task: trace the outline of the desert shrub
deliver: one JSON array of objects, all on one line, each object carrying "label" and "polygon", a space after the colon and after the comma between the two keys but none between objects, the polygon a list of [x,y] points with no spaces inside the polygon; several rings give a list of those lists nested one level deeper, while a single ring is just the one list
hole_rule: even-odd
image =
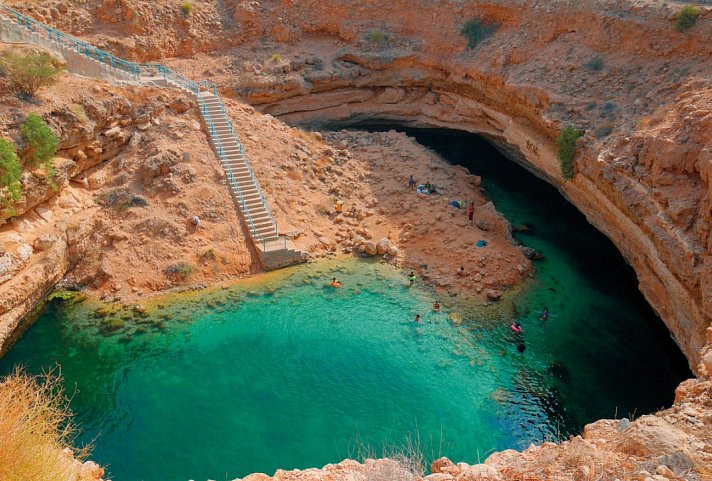
[{"label": "desert shrub", "polygon": [[216,260],[217,257],[215,253],[214,249],[211,248],[206,250],[200,254],[200,259],[204,261],[205,262],[212,261]]},{"label": "desert shrub", "polygon": [[675,15],[674,26],[675,30],[679,32],[683,32],[687,30],[693,26],[696,22],[701,12],[699,8],[691,5],[686,5]]},{"label": "desert shrub", "polygon": [[614,124],[610,121],[605,121],[599,125],[594,131],[595,136],[599,139],[605,137],[609,135],[613,132],[614,128]]},{"label": "desert shrub", "polygon": [[86,479],[72,459],[64,454],[63,450],[70,449],[80,461],[87,455],[87,449],[76,450],[71,446],[75,439],[75,428],[60,378],[51,372],[41,376],[31,376],[18,369],[0,380],[0,462],[0,480],[51,480]]},{"label": "desert shrub", "polygon": [[280,62],[281,61],[281,57],[279,53],[274,53],[271,58],[272,61],[276,63]]},{"label": "desert shrub", "polygon": [[492,35],[497,29],[499,25],[492,23],[486,23],[478,19],[473,19],[465,22],[461,28],[460,34],[464,36],[467,41],[469,50],[475,48],[478,44],[480,42]]},{"label": "desert shrub", "polygon": [[134,207],[145,207],[149,204],[144,198],[136,194],[125,188],[116,188],[104,193],[99,197],[98,201],[101,205],[112,208],[118,211],[124,211]]},{"label": "desert shrub", "polygon": [[14,215],[13,206],[21,197],[21,187],[20,178],[22,169],[16,151],[14,144],[4,139],[0,139],[0,206],[3,210],[2,214],[8,216]]},{"label": "desert shrub", "polygon": [[408,436],[405,442],[399,445],[384,445],[379,451],[361,443],[357,443],[354,447],[354,453],[349,456],[359,460],[365,465],[363,473],[366,481],[409,481],[422,478],[427,470],[427,462],[418,436],[412,437]]},{"label": "desert shrub", "polygon": [[167,276],[172,277],[179,279],[184,280],[188,278],[195,272],[195,268],[192,264],[185,262],[180,262],[169,266],[163,271]]},{"label": "desert shrub", "polygon": [[598,72],[602,70],[604,65],[604,62],[601,56],[596,56],[587,61],[584,65],[584,67],[586,70]]},{"label": "desert shrub", "polygon": [[62,69],[55,58],[48,54],[43,52],[37,53],[21,53],[10,51],[3,55],[1,62],[10,88],[14,91],[29,96],[34,96],[40,88],[54,83]]},{"label": "desert shrub", "polygon": [[380,30],[376,29],[371,31],[367,34],[367,40],[372,43],[382,43],[386,40],[386,36],[384,32]]},{"label": "desert shrub", "polygon": [[574,159],[576,152],[576,143],[582,134],[574,125],[568,125],[561,131],[557,140],[558,146],[558,157],[560,162],[562,178],[568,180],[574,177]]},{"label": "desert shrub", "polygon": [[30,161],[31,165],[43,165],[47,174],[48,181],[53,185],[54,178],[56,174],[54,162],[54,157],[59,145],[59,137],[54,134],[49,127],[40,116],[34,113],[30,113],[21,128],[22,135],[28,144],[29,149]]},{"label": "desert shrub", "polygon": [[191,3],[186,1],[182,3],[181,8],[182,13],[186,16],[192,15],[191,14],[193,10],[193,7]]},{"label": "desert shrub", "polygon": [[585,110],[588,111],[594,110],[597,106],[598,104],[596,103],[598,102],[592,101],[585,106]]}]

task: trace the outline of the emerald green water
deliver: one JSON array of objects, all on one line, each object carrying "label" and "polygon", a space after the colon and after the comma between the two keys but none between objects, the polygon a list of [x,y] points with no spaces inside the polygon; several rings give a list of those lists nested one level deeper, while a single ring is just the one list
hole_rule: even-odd
[{"label": "emerald green water", "polygon": [[[53,301],[0,365],[2,373],[21,363],[34,373],[59,363],[69,392],[74,394],[71,405],[83,430],[80,441],[95,441],[92,459],[107,465],[113,481],[229,480],[253,472],[319,466],[358,454],[358,446],[368,445],[379,455],[383,446],[417,438],[428,459],[445,454],[453,459],[475,462],[497,449],[526,447],[529,443],[568,435],[596,418],[645,413],[672,402],[674,385],[689,375],[685,361],[660,322],[641,299],[629,269],[609,243],[574,212],[558,216],[562,201],[551,192],[532,193],[512,179],[529,175],[516,170],[499,180],[494,172],[485,185],[489,195],[513,223],[528,222],[534,229],[520,240],[546,254],[537,264],[537,277],[513,302],[525,330],[526,352],[518,353],[508,325],[512,316],[510,309],[484,309],[447,300],[443,313],[432,313],[433,292],[421,286],[409,287],[402,273],[384,264],[356,259],[331,261],[290,270],[246,285],[161,302],[148,317],[122,311],[102,317],[91,303]],[[472,160],[474,148],[464,143],[462,149],[445,151],[453,161]],[[478,154],[473,170],[488,168],[485,160],[502,161],[494,152]],[[344,287],[335,290],[324,286],[333,275],[344,281]],[[552,313],[545,323],[536,318],[545,304]],[[437,133],[419,139],[437,149]],[[425,318],[420,325],[411,321],[418,312]],[[448,145],[471,140],[445,138]],[[452,313],[463,322],[449,321]]]}]

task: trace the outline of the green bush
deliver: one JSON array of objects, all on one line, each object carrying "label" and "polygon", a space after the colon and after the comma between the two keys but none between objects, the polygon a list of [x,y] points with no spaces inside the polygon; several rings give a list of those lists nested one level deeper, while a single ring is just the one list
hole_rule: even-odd
[{"label": "green bush", "polygon": [[459,33],[464,36],[468,43],[468,48],[472,49],[476,47],[478,43],[492,35],[497,30],[498,25],[493,23],[487,24],[478,19],[465,21]]},{"label": "green bush", "polygon": [[30,113],[21,128],[22,137],[28,142],[30,157],[30,163],[33,165],[43,165],[47,174],[48,181],[53,184],[53,181],[56,174],[54,162],[54,157],[59,145],[59,137],[55,135],[41,117],[35,113]]},{"label": "green bush", "polygon": [[179,263],[171,265],[166,268],[164,272],[167,276],[172,277],[179,279],[184,280],[191,276],[195,272],[195,268],[192,264],[185,262],[179,262]]},{"label": "green bush", "polygon": [[696,22],[701,12],[699,8],[691,5],[686,5],[676,14],[674,22],[674,26],[675,30],[679,32],[683,32],[692,27]]},{"label": "green bush", "polygon": [[21,187],[20,178],[22,169],[16,151],[14,144],[4,139],[0,138],[0,205],[3,210],[3,215],[7,215],[12,216],[14,213],[13,206],[21,197]]},{"label": "green bush", "polygon": [[386,40],[386,36],[384,32],[380,30],[373,30],[369,32],[367,36],[367,40],[372,43],[381,43],[385,41]]},{"label": "green bush", "polygon": [[558,146],[558,156],[561,167],[561,174],[564,179],[568,180],[574,177],[574,159],[576,152],[576,143],[583,133],[574,126],[572,125],[567,125],[561,132],[557,140]]},{"label": "green bush", "polygon": [[191,3],[186,1],[182,3],[181,8],[182,13],[186,16],[192,15],[191,14],[193,10],[193,7]]},{"label": "green bush", "polygon": [[33,96],[42,87],[50,85],[54,83],[62,69],[51,55],[44,53],[30,53],[24,54],[10,51],[4,54],[2,58],[2,68],[8,81],[9,86],[12,90],[24,95]]},{"label": "green bush", "polygon": [[277,63],[281,61],[281,57],[279,53],[274,53],[271,58],[271,60],[275,63]]}]

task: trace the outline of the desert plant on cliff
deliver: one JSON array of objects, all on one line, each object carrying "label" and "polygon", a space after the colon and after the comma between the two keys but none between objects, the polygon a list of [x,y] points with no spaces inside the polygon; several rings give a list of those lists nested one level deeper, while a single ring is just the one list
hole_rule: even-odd
[{"label": "desert plant on cliff", "polygon": [[195,272],[195,268],[192,264],[185,262],[181,262],[169,266],[163,271],[167,276],[175,278],[180,280],[184,280],[188,278]]},{"label": "desert plant on cliff", "polygon": [[277,63],[278,63],[281,61],[281,57],[279,53],[274,53],[271,58],[272,62]]},{"label": "desert plant on cliff", "polygon": [[367,36],[367,40],[371,43],[375,43],[379,44],[384,42],[386,40],[386,36],[384,32],[380,30],[376,29],[369,32]]},{"label": "desert plant on cliff", "polygon": [[498,25],[494,23],[486,23],[478,19],[473,19],[465,22],[461,28],[460,34],[464,36],[467,41],[469,50],[475,48],[478,44],[478,43],[492,35],[497,30]]},{"label": "desert plant on cliff", "polygon": [[55,135],[41,117],[35,113],[30,113],[21,128],[22,135],[28,144],[29,149],[30,161],[31,165],[43,165],[46,172],[48,181],[54,186],[54,178],[56,174],[54,162],[54,157],[59,145],[59,137]]},{"label": "desert plant on cliff", "polygon": [[675,15],[674,26],[675,30],[679,32],[683,32],[687,30],[693,26],[696,22],[701,12],[699,8],[691,5],[686,5]]},{"label": "desert plant on cliff", "polygon": [[79,461],[87,455],[87,449],[76,450],[71,446],[75,439],[75,428],[72,422],[72,415],[68,407],[68,400],[64,394],[60,378],[51,372],[41,376],[30,376],[19,369],[0,380],[0,479],[7,481],[88,479],[87,473],[67,453],[73,452]]},{"label": "desert plant on cliff", "polygon": [[193,10],[193,7],[191,3],[186,1],[182,3],[181,8],[182,13],[186,16],[192,15],[191,14]]},{"label": "desert plant on cliff", "polygon": [[574,125],[567,125],[561,132],[557,140],[558,146],[558,157],[560,162],[562,178],[568,180],[574,177],[574,159],[576,152],[576,143],[582,134]]},{"label": "desert plant on cliff", "polygon": [[47,86],[53,84],[62,70],[57,60],[49,54],[43,52],[37,53],[33,52],[27,53],[21,53],[13,51],[9,51],[3,55],[1,62],[10,88],[14,91],[29,96],[34,96],[41,87]]},{"label": "desert plant on cliff", "polygon": [[97,202],[101,205],[115,209],[117,211],[122,212],[134,207],[146,207],[149,203],[142,197],[135,194],[128,189],[124,188],[116,188],[102,194],[98,197]]},{"label": "desert plant on cliff", "polygon": [[10,216],[14,215],[13,205],[21,198],[21,187],[20,178],[22,169],[16,151],[14,144],[4,139],[0,139],[0,205],[3,211],[3,216]]}]

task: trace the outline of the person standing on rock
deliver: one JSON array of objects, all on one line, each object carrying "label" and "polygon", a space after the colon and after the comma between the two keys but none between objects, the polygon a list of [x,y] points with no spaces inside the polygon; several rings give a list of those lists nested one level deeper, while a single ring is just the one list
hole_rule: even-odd
[{"label": "person standing on rock", "polygon": [[474,219],[474,215],[475,209],[474,202],[475,201],[471,202],[468,208],[468,217],[469,221],[473,221]]},{"label": "person standing on rock", "polygon": [[411,190],[414,190],[416,186],[416,182],[412,174],[411,174],[408,181],[408,184]]},{"label": "person standing on rock", "polygon": [[417,279],[413,271],[411,271],[408,277],[410,285],[411,286],[413,286],[416,279]]}]

